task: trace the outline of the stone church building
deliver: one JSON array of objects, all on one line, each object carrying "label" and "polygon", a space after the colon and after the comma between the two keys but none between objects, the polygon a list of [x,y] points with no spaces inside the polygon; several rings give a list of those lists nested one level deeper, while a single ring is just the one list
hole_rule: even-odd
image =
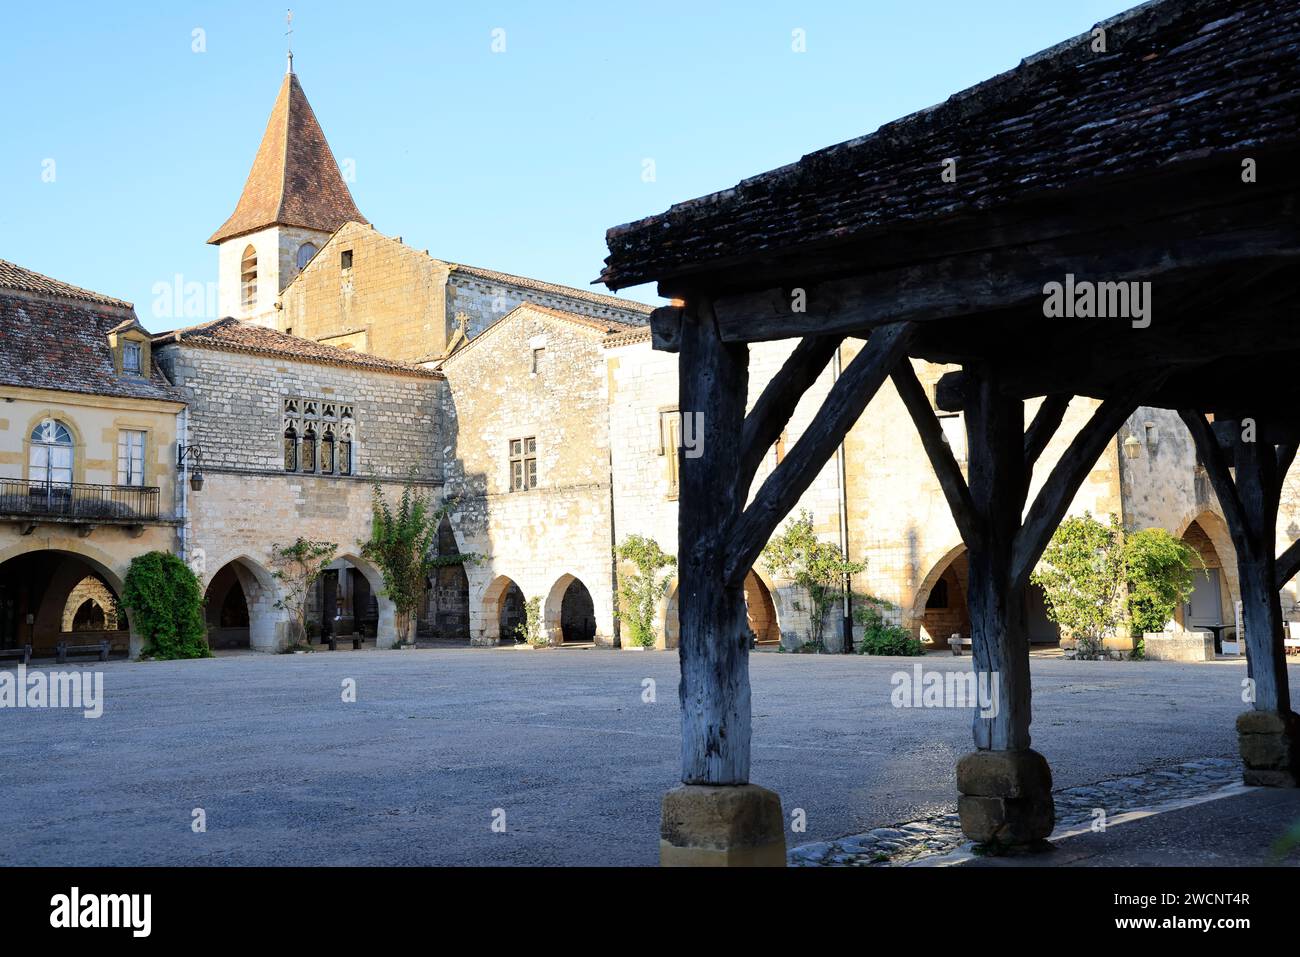
[{"label": "stone church building", "polygon": [[[431,577],[418,637],[487,645],[511,640],[529,599],[538,598],[546,631],[556,643],[618,645],[616,546],[632,533],[652,537],[669,553],[676,552],[678,455],[689,455],[696,430],[678,408],[676,356],[651,350],[647,304],[435,257],[373,227],[358,208],[295,73],[286,73],[235,210],[208,240],[218,248],[220,320],[149,336],[128,305],[0,262],[0,524],[0,649],[31,643],[45,654],[67,633],[109,633],[120,650],[140,650],[116,601],[130,557],[155,548],[176,550],[200,576],[212,645],[271,651],[285,646],[288,623],[270,558],[274,547],[304,537],[340,546],[311,603],[312,634],[360,632],[384,648],[400,640],[381,576],[360,554],[370,530],[373,487],[394,499],[407,482],[454,507],[438,531],[438,552],[476,556]],[[938,646],[967,632],[964,548],[910,419],[887,383],[796,508],[811,513],[818,534],[867,567],[854,581],[854,594],[880,600],[887,616]],[[1173,413],[1141,408],[1116,435],[1073,502],[1072,513],[1116,514],[1129,529],[1162,526],[1193,544],[1206,562],[1195,593],[1174,627],[1232,625],[1237,594],[1234,556],[1219,509],[1183,426]],[[750,624],[759,646],[797,648],[811,632],[807,597],[759,561],[745,581]],[[798,409],[756,476],[755,488],[798,440],[838,373],[862,344],[849,340]],[[34,375],[31,362],[45,338],[94,354],[93,373]],[[780,341],[751,346],[751,403],[794,346]],[[1092,402],[1076,399],[1035,474],[1044,475],[1091,412]],[[675,587],[671,581],[656,620],[660,648],[676,646]],[[1031,592],[1028,613],[1033,641],[1058,640],[1039,595]],[[948,442],[964,463],[962,417],[941,413]],[[125,494],[132,506],[78,514],[72,500],[114,501]],[[929,389],[948,368],[916,363],[919,378]],[[1300,496],[1291,495],[1282,522],[1300,525]],[[842,642],[840,611],[824,630],[831,648]],[[59,369],[58,351],[40,358]],[[1293,584],[1283,598],[1294,614]]]}]

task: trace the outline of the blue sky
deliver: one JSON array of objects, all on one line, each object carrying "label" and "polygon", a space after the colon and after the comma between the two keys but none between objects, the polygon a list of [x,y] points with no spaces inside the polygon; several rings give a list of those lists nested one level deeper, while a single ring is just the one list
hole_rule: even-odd
[{"label": "blue sky", "polygon": [[[354,199],[377,228],[437,257],[584,287],[597,275],[605,253],[604,230],[733,183],[932,104],[1134,4],[1129,0],[846,0],[842,2],[607,2],[415,3],[352,1],[293,3],[295,68],[337,157],[355,163]],[[151,313],[156,282],[216,282],[216,250],[204,241],[234,208],[284,72],[284,2],[166,2],[14,4],[7,9],[0,44],[0,82],[7,114],[0,158],[0,257],[67,281],[133,301],[145,325],[157,330],[178,324]],[[795,29],[804,30],[806,53],[791,49]],[[504,30],[505,52],[491,50],[495,29]],[[654,303],[652,286],[624,293]],[[195,28],[202,29],[205,52],[193,52]]]}]

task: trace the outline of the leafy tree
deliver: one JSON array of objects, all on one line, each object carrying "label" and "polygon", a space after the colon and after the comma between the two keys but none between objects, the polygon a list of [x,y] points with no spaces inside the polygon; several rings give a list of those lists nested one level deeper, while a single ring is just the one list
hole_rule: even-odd
[{"label": "leafy tree", "polygon": [[144,655],[160,659],[211,658],[202,610],[203,598],[200,583],[191,569],[174,554],[153,551],[132,559],[124,584],[123,604],[130,611],[132,624],[144,639]]},{"label": "leafy tree", "polygon": [[1123,530],[1113,514],[1106,525],[1087,512],[1081,516],[1070,516],[1058,527],[1030,579],[1044,590],[1049,615],[1075,643],[1080,657],[1095,657],[1100,649],[1101,640],[1118,629],[1122,616],[1121,592],[1124,579]]},{"label": "leafy tree", "polygon": [[289,612],[291,632],[289,646],[291,650],[310,650],[310,645],[307,639],[306,618],[307,602],[312,589],[326,567],[334,560],[339,546],[335,543],[308,540],[300,537],[292,544],[284,547],[273,543],[271,557],[272,575],[282,586],[282,595],[275,603],[275,607]]},{"label": "leafy tree", "polygon": [[808,595],[811,607],[810,644],[817,650],[824,650],[825,618],[833,606],[842,599],[847,578],[864,570],[865,563],[845,560],[837,545],[819,539],[815,533],[811,514],[806,510],[801,510],[799,517],[788,522],[782,532],[770,539],[762,552],[763,560],[772,571],[790,579]]},{"label": "leafy tree", "polygon": [[628,536],[616,549],[617,558],[632,563],[637,570],[634,574],[621,576],[618,588],[620,608],[617,613],[628,629],[627,639],[632,646],[651,647],[655,644],[654,623],[655,611],[660,600],[668,589],[669,575],[659,575],[663,569],[676,567],[676,557],[666,554],[654,539],[634,534]]},{"label": "leafy tree", "polygon": [[454,509],[454,499],[435,506],[428,495],[418,492],[410,482],[404,486],[396,510],[389,504],[380,485],[375,483],[373,490],[371,539],[362,546],[362,554],[379,568],[384,577],[384,593],[394,604],[399,642],[404,642],[409,634],[411,624],[424,600],[428,580],[436,568],[476,561],[478,556],[471,554],[441,556],[436,553],[437,532],[441,520]]},{"label": "leafy tree", "polygon": [[1193,589],[1194,570],[1203,565],[1198,552],[1163,528],[1149,528],[1128,535],[1124,545],[1124,565],[1128,588],[1128,610],[1133,630],[1138,635],[1162,630],[1180,605],[1186,602]]}]

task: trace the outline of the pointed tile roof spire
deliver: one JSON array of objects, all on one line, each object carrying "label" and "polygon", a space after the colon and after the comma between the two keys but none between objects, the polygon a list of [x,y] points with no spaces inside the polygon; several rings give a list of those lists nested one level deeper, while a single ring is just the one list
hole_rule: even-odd
[{"label": "pointed tile roof spire", "polygon": [[368,223],[358,210],[290,62],[245,186],[233,214],[207,241],[212,244],[274,225],[296,226],[332,233],[348,221]]}]

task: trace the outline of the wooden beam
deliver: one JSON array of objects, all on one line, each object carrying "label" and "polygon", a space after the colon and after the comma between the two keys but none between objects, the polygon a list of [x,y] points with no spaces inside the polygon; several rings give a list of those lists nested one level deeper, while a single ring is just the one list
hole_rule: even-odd
[{"label": "wooden beam", "polygon": [[1279,590],[1300,572],[1300,540],[1297,540],[1287,547],[1276,559],[1274,585],[1275,590]]},{"label": "wooden beam", "polygon": [[677,306],[663,306],[652,311],[649,322],[651,330],[652,346],[653,350],[676,353],[680,347],[684,310]]},{"label": "wooden beam", "polygon": [[1247,539],[1240,537],[1246,534],[1246,518],[1230,473],[1230,465],[1212,427],[1203,414],[1195,410],[1183,409],[1178,414],[1189,431],[1224,514],[1235,547],[1239,552],[1250,547]]},{"label": "wooden beam", "polygon": [[840,336],[805,337],[787,358],[778,373],[770,380],[745,420],[741,449],[739,484],[747,489],[767,452],[777,440],[788,423],[800,400],[824,370],[842,341]]},{"label": "wooden beam", "polygon": [[[730,542],[730,555],[724,580],[730,585],[740,585],[779,522],[787,515],[812,483],[896,364],[905,357],[905,350],[913,328],[909,323],[881,327],[873,333],[862,350],[843,371],[807,429],[784,459],[767,478],[738,521]],[[738,493],[744,496],[747,486]]]},{"label": "wooden beam", "polygon": [[[1277,210],[1260,209],[1244,221],[1241,209],[1224,208],[1171,219],[1162,225],[1160,242],[1151,242],[1152,232],[1124,227],[1067,235],[1014,247],[985,248],[848,277],[796,285],[792,283],[718,298],[715,308],[723,340],[751,342],[833,333],[860,335],[878,325],[903,321],[929,321],[1043,304],[1045,284],[1062,281],[1067,273],[1110,282],[1157,282],[1169,276],[1200,273],[1217,266],[1266,258],[1300,257],[1300,230]],[[791,309],[797,298],[806,307],[803,312]]]},{"label": "wooden beam", "polygon": [[1151,386],[1145,383],[1132,388],[1127,398],[1106,400],[1076,435],[1037,494],[1015,538],[1014,556],[1011,573],[1013,582],[1020,586],[1028,582],[1029,576],[1055,530],[1065,515],[1073,498],[1083,481],[1095,466],[1102,451],[1109,442],[1113,441],[1120,426],[1137,409],[1141,394]]},{"label": "wooden beam", "polygon": [[1024,452],[1026,467],[1031,470],[1060,426],[1071,399],[1071,395],[1063,394],[1045,396],[1024,437]]},{"label": "wooden beam", "polygon": [[969,543],[981,535],[980,521],[966,481],[949,445],[945,440],[937,418],[909,360],[905,359],[898,362],[891,375],[892,381],[914,424],[948,504],[963,541]]}]

